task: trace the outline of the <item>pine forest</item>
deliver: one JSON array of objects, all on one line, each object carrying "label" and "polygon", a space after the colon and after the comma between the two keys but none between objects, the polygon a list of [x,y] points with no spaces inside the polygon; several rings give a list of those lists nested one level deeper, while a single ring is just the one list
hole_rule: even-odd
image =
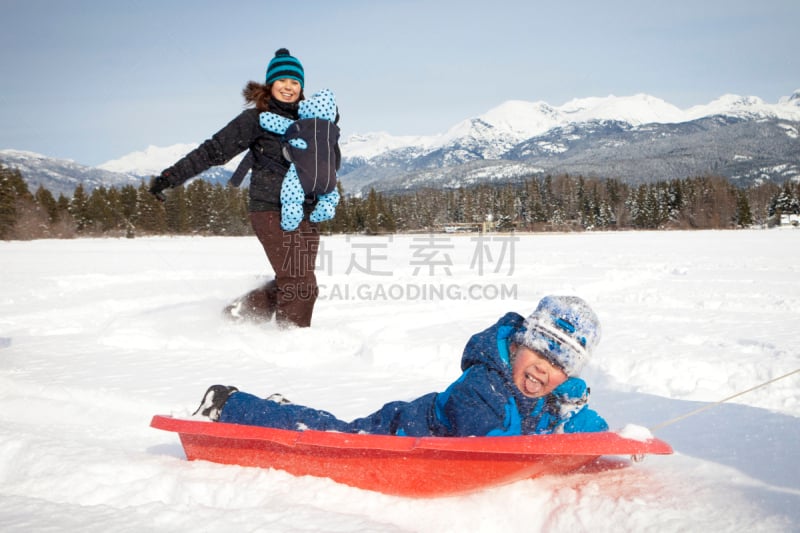
[{"label": "pine forest", "polygon": [[[630,186],[617,180],[565,175],[541,177],[531,177],[522,182],[444,189],[425,189],[388,193],[373,190],[362,196],[348,195],[339,182],[341,200],[334,219],[321,225],[324,233],[351,233],[374,234],[414,232],[507,231],[564,231],[658,229],[731,229],[755,226],[766,227],[786,223],[786,215],[800,215],[800,183],[785,182],[782,186],[769,182],[742,190],[723,177],[705,176]],[[60,194],[58,198],[42,187],[31,193],[22,175],[16,170],[0,167],[0,239],[72,238],[86,236],[203,235],[251,235],[247,209],[247,189],[238,189],[198,179],[168,192],[167,202],[160,202],[148,192],[146,183],[118,188],[100,187],[88,192],[79,184],[70,198]]]}]

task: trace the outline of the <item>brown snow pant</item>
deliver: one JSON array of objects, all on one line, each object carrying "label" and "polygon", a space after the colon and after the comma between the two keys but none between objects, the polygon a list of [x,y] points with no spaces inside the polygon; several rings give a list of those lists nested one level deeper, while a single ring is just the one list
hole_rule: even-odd
[{"label": "brown snow pant", "polygon": [[318,226],[304,219],[297,230],[286,232],[280,226],[280,211],[250,212],[250,220],[255,233],[262,245],[276,277],[264,285],[252,291],[243,297],[243,308],[253,315],[269,320],[274,312],[278,325],[295,325],[301,327],[310,326],[314,306],[318,293],[315,271],[315,267],[320,238]]}]

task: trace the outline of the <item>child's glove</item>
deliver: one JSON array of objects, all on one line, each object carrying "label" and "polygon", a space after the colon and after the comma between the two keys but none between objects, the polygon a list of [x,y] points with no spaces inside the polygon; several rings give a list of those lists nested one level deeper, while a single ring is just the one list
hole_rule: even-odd
[{"label": "child's glove", "polygon": [[588,402],[589,389],[584,381],[578,378],[569,378],[555,389],[552,394],[555,399],[558,409],[557,413],[560,418],[567,419],[582,409]]},{"label": "child's glove", "polygon": [[587,405],[589,390],[584,381],[578,378],[569,378],[545,397],[545,405],[540,419],[536,427],[536,433],[562,433],[567,422]]}]

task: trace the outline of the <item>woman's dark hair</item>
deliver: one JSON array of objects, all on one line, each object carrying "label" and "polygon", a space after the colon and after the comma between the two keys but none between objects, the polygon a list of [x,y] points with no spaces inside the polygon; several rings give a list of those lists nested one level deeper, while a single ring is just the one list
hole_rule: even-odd
[{"label": "woman's dark hair", "polygon": [[[242,92],[246,105],[254,105],[258,111],[264,112],[269,110],[269,102],[272,98],[271,93],[272,84],[264,84],[253,81],[249,81]],[[301,89],[298,101],[304,100],[304,93]]]}]

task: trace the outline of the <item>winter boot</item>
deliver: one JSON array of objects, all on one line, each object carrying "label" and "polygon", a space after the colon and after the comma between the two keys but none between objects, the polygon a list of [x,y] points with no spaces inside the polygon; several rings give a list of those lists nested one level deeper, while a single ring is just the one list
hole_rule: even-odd
[{"label": "winter boot", "polygon": [[292,404],[292,402],[281,394],[279,393],[274,393],[266,398],[266,400],[275,402],[281,405],[285,405]]},{"label": "winter boot", "polygon": [[245,321],[265,322],[271,320],[275,312],[277,304],[277,286],[275,280],[270,280],[269,282],[238,298],[224,308],[223,315],[231,320],[238,322]]},{"label": "winter boot", "polygon": [[198,408],[192,415],[193,417],[199,413],[203,416],[208,418],[213,421],[218,421],[222,409],[231,394],[239,390],[234,386],[214,385],[208,388]]}]

